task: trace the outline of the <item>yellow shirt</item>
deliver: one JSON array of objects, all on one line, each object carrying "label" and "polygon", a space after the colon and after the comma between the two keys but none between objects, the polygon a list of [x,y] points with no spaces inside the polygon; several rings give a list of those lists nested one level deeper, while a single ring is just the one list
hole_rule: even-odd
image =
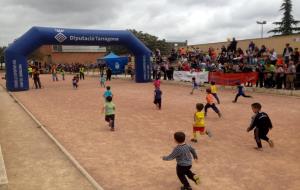
[{"label": "yellow shirt", "polygon": [[202,111],[200,112],[196,112],[194,116],[194,122],[195,120],[194,126],[197,127],[202,127],[206,126],[203,124],[205,124],[204,119],[204,112]]},{"label": "yellow shirt", "polygon": [[211,93],[215,94],[216,92],[217,94],[217,87],[215,85],[211,85]]}]

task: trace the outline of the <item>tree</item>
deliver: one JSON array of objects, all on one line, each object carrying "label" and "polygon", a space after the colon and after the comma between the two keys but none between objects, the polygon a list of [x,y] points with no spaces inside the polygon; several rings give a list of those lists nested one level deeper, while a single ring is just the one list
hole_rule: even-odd
[{"label": "tree", "polygon": [[296,27],[298,26],[296,25],[300,23],[300,21],[294,19],[292,13],[292,1],[290,0],[284,0],[281,6],[280,11],[283,11],[283,16],[281,20],[281,22],[274,22],[273,24],[280,26],[268,32],[269,33],[271,33],[283,35],[289,35],[294,33],[295,32],[300,32],[300,27]]},{"label": "tree", "polygon": [[[146,33],[141,32],[143,31],[137,31],[133,29],[130,29],[132,30],[128,30],[131,32],[145,44],[150,50],[154,52],[156,49],[160,49],[162,55],[166,55],[170,53],[172,48],[171,44],[167,43],[165,39],[160,40],[159,38],[153,35]],[[112,51],[118,54],[126,54],[130,52],[123,46],[110,46],[106,49],[109,51]]]}]

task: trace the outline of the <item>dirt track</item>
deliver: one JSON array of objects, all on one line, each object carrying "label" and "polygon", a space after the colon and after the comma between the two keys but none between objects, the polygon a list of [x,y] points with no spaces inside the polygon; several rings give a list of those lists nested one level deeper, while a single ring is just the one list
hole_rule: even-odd
[{"label": "dirt track", "polygon": [[[138,84],[128,81],[116,80],[111,83],[115,103],[117,107],[116,124],[117,130],[113,133],[107,128],[100,111],[103,101],[102,97],[103,89],[100,89],[97,78],[88,78],[84,81],[80,81],[78,90],[73,90],[71,84],[71,78],[67,76],[67,81],[52,82],[49,75],[45,75],[41,77],[45,89],[14,93],[18,98],[55,136],[103,187],[107,190],[174,190],[179,189],[180,185],[175,172],[175,162],[163,162],[160,157],[169,153],[175,145],[173,139],[173,132],[180,130],[186,132],[189,141],[191,134],[191,126],[195,103],[204,101],[204,91],[197,91],[193,96],[189,94],[190,88],[179,86],[162,84],[163,98],[163,111],[156,110],[152,102],[153,88],[151,84]],[[220,119],[210,110],[206,119],[206,125],[213,133],[213,138],[201,137],[199,144],[194,144],[199,156],[199,163],[194,163],[193,170],[201,176],[202,183],[199,188],[193,185],[194,189],[219,190],[263,189],[268,190],[295,190],[300,188],[300,144],[300,98],[252,94],[254,99],[239,98],[237,105],[231,102],[234,97],[234,91],[218,92],[221,100],[220,108],[224,117]],[[252,148],[256,145],[252,133],[246,132],[252,113],[250,104],[255,101],[263,103],[263,110],[267,112],[273,120],[274,128],[269,135],[275,141],[275,148],[271,149],[264,143],[264,151],[258,152]]]}]

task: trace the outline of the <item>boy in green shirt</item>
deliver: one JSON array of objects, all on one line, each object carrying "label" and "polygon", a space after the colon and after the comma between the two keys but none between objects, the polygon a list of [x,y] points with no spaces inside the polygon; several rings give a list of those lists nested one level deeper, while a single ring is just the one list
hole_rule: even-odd
[{"label": "boy in green shirt", "polygon": [[111,96],[107,96],[109,97],[106,97],[106,101],[103,108],[102,113],[105,113],[105,121],[109,123],[109,127],[111,128],[111,132],[112,131],[116,130],[113,128],[115,128],[114,124],[115,118],[115,105],[112,101],[112,97]]}]

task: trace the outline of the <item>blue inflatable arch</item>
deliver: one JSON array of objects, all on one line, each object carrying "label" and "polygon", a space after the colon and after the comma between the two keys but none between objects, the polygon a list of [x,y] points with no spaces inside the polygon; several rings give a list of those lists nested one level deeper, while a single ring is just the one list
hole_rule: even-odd
[{"label": "blue inflatable arch", "polygon": [[27,56],[36,49],[43,45],[97,45],[101,46],[114,45],[123,45],[129,49],[134,54],[135,58],[136,82],[140,83],[149,82],[151,69],[150,62],[150,57],[151,51],[136,37],[131,32],[124,30],[96,30],[74,29],[59,28],[39,27],[33,27],[8,47],[5,52],[6,74],[6,86],[9,91],[21,91],[29,89],[29,85],[27,65]]}]

